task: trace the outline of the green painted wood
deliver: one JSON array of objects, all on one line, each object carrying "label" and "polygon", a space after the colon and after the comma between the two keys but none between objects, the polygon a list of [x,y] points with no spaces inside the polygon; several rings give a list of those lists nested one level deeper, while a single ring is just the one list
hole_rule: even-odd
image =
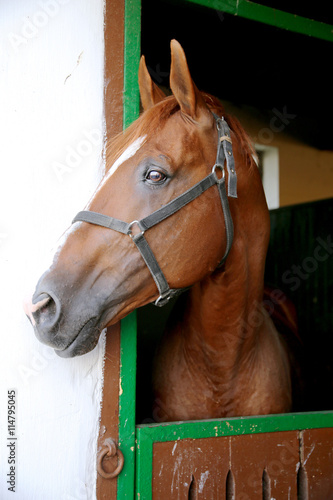
[{"label": "green painted wood", "polygon": [[[137,342],[137,331],[136,312],[134,312],[121,321],[120,364],[119,407],[119,446],[124,455],[124,467],[118,478],[117,489],[117,500],[133,499],[135,495],[135,414],[136,390],[136,364]],[[123,127],[127,128],[139,115],[139,103],[138,70],[140,55],[141,19],[141,0],[125,0],[124,54],[124,90],[123,113]]]},{"label": "green painted wood", "polygon": [[147,439],[145,435],[145,431],[142,432],[142,428],[137,428],[136,451],[136,495],[138,499],[142,500],[147,498],[148,499],[152,498],[152,485],[153,463],[153,441],[149,438]]},{"label": "green painted wood", "polygon": [[154,424],[137,425],[137,439],[141,441],[146,439],[155,442],[160,442],[171,441],[179,439],[188,439],[205,438],[258,433],[299,430],[315,428],[333,427],[333,411],[325,412],[310,412],[287,414],[280,414],[250,417],[238,417],[226,419],[207,420]]},{"label": "green painted wood", "polygon": [[255,3],[248,0],[182,0],[224,12],[230,14],[235,15],[283,29],[329,41],[333,41],[333,26],[325,23],[295,15],[290,13]]},{"label": "green painted wood", "polygon": [[138,71],[140,56],[141,30],[141,0],[125,0],[125,20],[124,35],[125,39],[124,50],[124,93],[123,120],[124,128],[126,128],[139,116],[140,102],[138,80]]},{"label": "green painted wood", "polygon": [[208,438],[239,435],[301,430],[316,428],[328,428],[333,427],[333,412],[314,412],[310,413],[284,414],[274,415],[211,420],[142,425],[137,426],[136,436],[137,446],[136,493],[139,500],[152,500],[153,452],[154,443],[185,439]]},{"label": "green painted wood", "polygon": [[136,315],[136,311],[121,321],[120,360],[119,402],[119,446],[124,456],[124,466],[122,472],[118,477],[117,490],[117,500],[130,499],[134,498],[135,474],[135,417],[136,373],[136,334],[137,330]]}]

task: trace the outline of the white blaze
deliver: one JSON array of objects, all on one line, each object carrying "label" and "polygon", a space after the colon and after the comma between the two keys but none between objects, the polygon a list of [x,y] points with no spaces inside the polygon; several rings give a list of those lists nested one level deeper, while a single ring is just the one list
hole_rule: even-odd
[{"label": "white blaze", "polygon": [[89,201],[84,210],[89,210],[90,206],[96,195],[109,179],[124,162],[133,156],[134,156],[146,139],[147,135],[143,135],[145,136],[140,137],[127,147],[127,148],[114,163],[101,182],[94,193],[92,197]]},{"label": "white blaze", "polygon": [[112,166],[103,180],[103,183],[113,175],[120,165],[121,165],[127,160],[133,156],[139,149],[145,140],[146,139],[146,135],[142,137],[140,137],[137,139],[130,145],[127,148],[122,154],[115,162]]}]

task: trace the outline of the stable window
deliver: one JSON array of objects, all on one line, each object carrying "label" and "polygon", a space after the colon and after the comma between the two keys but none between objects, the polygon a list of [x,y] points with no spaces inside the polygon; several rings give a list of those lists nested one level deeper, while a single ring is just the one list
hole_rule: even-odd
[{"label": "stable window", "polygon": [[[98,498],[102,498],[102,492],[108,490],[109,498],[118,499],[139,497],[144,499],[193,498],[197,495],[214,498],[232,498],[244,490],[244,498],[272,498],[285,498],[290,494],[301,499],[307,498],[308,491],[318,486],[321,475],[325,477],[324,486],[331,487],[332,456],[331,449],[333,423],[332,412],[305,413],[157,424],[153,423],[149,410],[151,402],[148,359],[152,357],[157,337],[162,331],[169,312],[168,306],[160,310],[148,305],[109,329],[107,341],[104,399],[101,426],[101,446],[105,437],[112,434],[125,458],[124,467],[115,482],[104,485],[109,480],[99,477]],[[256,47],[270,52],[272,47],[261,43],[259,29],[252,30],[240,58],[229,56],[234,47],[238,56],[238,45],[234,43],[236,31],[241,32],[254,17],[264,23],[273,24],[274,28],[260,25],[264,32],[281,27],[318,36],[321,32],[332,38],[330,25],[326,31],[314,21],[310,21],[246,1],[219,0],[213,5],[221,10],[205,9],[193,4],[212,4],[207,0],[179,2],[142,0],[142,50],[155,81],[161,86],[168,87],[169,43],[172,38],[179,39],[187,53],[192,75],[199,87],[221,98],[236,101],[240,88],[246,99],[257,89],[258,99],[265,99],[265,92],[260,91],[260,85],[267,87],[267,65],[255,69],[255,78],[246,77],[253,75],[253,53]],[[118,36],[120,45],[124,41],[123,81],[118,96],[121,102],[124,87],[124,127],[136,118],[138,105],[133,100],[133,94],[137,95],[137,69],[140,51],[138,47],[141,0],[106,0],[106,43],[113,33]],[[267,267],[278,287],[282,272],[294,269],[295,254],[291,255],[291,247],[300,255],[299,235],[292,231],[288,223],[295,220],[295,214],[280,209],[271,214],[272,228],[279,227],[282,232],[270,241],[274,253]],[[277,148],[259,145],[257,151],[261,161],[264,187],[270,209],[279,207],[279,152]],[[115,95],[111,87],[106,96],[106,118],[111,130]],[[117,77],[111,44],[106,51],[107,77]],[[305,255],[311,255],[313,241],[307,232],[308,226],[297,223],[298,230],[310,246],[305,249]],[[120,5],[124,8],[124,33],[120,32],[113,10]],[[211,49],[204,61],[196,65],[196,54],[202,53],[204,43],[210,43]],[[322,302],[316,294],[318,308],[312,317],[322,319]],[[303,306],[304,283],[294,292],[299,292],[298,305]],[[329,332],[329,306],[327,301],[326,318]],[[279,46],[278,54],[286,61],[286,55]],[[322,212],[329,220],[329,212],[325,206]],[[138,354],[138,376],[136,381],[136,358]],[[321,270],[323,276],[329,275],[328,268]],[[323,409],[319,401],[312,409]],[[287,89],[291,87],[292,80],[288,75]],[[271,79],[279,89],[282,82]],[[319,333],[315,324],[309,331]],[[232,464],[229,459],[230,449],[233,453]],[[301,264],[308,266],[310,261],[304,260]],[[209,75],[214,79],[211,85],[208,81]],[[297,220],[305,219],[302,212]],[[324,295],[329,296],[328,284]],[[308,303],[303,309],[311,311]],[[305,323],[312,325],[308,316]],[[328,257],[324,264],[331,265]],[[217,43],[211,42],[215,35]],[[323,390],[328,394],[327,384]],[[323,232],[320,241],[325,241]],[[136,339],[138,333],[138,350]]]},{"label": "stable window", "polygon": [[275,209],[280,206],[279,199],[279,151],[277,147],[268,146],[257,144],[255,146],[258,158],[258,167],[262,179],[264,191],[266,196],[267,204],[269,209]]}]

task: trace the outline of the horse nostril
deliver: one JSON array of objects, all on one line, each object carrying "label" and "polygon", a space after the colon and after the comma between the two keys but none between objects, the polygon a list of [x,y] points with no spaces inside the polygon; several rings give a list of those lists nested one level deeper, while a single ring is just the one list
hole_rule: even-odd
[{"label": "horse nostril", "polygon": [[32,301],[33,299],[32,306],[34,310],[32,311],[34,312],[44,306],[51,298],[52,297],[48,294],[46,293],[42,293],[37,296],[38,297],[33,296]]},{"label": "horse nostril", "polygon": [[33,298],[34,303],[31,304],[30,314],[30,318],[33,320],[33,324],[37,324],[39,328],[47,328],[48,330],[55,326],[58,321],[60,316],[61,308],[59,300],[53,293],[46,293],[42,292],[38,296]]}]

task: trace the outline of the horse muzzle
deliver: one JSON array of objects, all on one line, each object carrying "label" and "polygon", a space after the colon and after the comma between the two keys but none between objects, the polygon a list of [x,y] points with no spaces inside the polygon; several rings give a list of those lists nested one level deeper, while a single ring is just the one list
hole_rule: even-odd
[{"label": "horse muzzle", "polygon": [[55,352],[61,357],[67,358],[82,355],[92,350],[97,344],[101,331],[98,317],[90,317],[86,314],[78,314],[76,320],[67,325],[62,310],[61,302],[54,292],[48,291],[49,292],[35,293],[31,300],[27,301],[24,305],[24,310],[32,325],[39,341],[55,349]]}]

